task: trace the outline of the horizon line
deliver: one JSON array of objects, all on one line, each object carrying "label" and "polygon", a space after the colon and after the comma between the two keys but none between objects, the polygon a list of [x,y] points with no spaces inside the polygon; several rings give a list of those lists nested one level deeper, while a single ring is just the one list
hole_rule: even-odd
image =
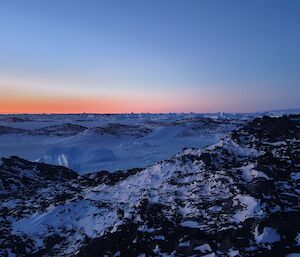
[{"label": "horizon line", "polygon": [[26,112],[0,112],[0,115],[83,115],[81,114],[90,115],[118,115],[122,114],[125,115],[151,114],[216,114],[220,113],[231,114],[244,114],[263,113],[268,112],[289,111],[299,111],[300,113],[300,107],[298,108],[277,109],[264,111],[244,112],[225,112],[221,111],[213,112],[192,112],[194,111],[188,112],[119,112],[111,113],[91,112],[73,112],[75,113],[69,112],[64,113],[38,112],[34,113]]}]

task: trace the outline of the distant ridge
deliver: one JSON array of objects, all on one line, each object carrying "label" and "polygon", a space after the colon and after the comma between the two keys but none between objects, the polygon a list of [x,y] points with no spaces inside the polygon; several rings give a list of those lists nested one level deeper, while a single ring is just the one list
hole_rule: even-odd
[{"label": "distant ridge", "polygon": [[290,109],[285,109],[273,110],[262,112],[257,112],[259,113],[269,115],[277,115],[292,114],[299,114],[300,112],[300,108],[294,108]]}]

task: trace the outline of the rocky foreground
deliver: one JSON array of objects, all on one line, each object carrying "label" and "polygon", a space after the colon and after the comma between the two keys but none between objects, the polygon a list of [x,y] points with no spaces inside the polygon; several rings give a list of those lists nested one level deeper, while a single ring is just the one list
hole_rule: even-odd
[{"label": "rocky foreground", "polygon": [[295,256],[300,250],[300,116],[295,115],[276,118],[263,117],[255,119],[242,128],[231,133],[217,144],[204,149],[186,149],[169,160],[163,161],[145,169],[136,169],[113,173],[103,171],[79,176],[76,172],[66,168],[27,161],[17,157],[3,158],[0,164],[0,256],[75,256],[79,257],[118,256],[267,256]]}]

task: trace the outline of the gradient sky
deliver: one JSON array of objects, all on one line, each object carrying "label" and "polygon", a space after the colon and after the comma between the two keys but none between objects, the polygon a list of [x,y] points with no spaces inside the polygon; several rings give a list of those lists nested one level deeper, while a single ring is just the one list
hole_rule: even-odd
[{"label": "gradient sky", "polygon": [[300,107],[300,0],[217,1],[213,0],[108,0],[104,1],[100,0],[0,0],[0,112],[97,112],[101,113],[126,112],[247,112]]}]

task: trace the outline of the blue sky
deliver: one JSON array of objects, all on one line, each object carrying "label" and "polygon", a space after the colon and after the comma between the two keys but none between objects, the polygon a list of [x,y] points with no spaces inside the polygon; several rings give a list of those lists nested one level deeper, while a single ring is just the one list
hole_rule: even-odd
[{"label": "blue sky", "polygon": [[[205,1],[181,0],[99,1],[59,0],[28,1],[2,0],[0,4],[0,81],[1,97],[6,99],[0,106],[2,112],[51,112],[51,104],[66,102],[66,111],[72,111],[74,104],[68,108],[69,101],[93,102],[92,106],[81,104],[73,111],[116,112],[169,112],[176,111],[213,112],[218,111],[241,112],[300,107],[300,1],[293,0],[281,1]],[[107,106],[98,106],[96,102],[105,102]]]}]

